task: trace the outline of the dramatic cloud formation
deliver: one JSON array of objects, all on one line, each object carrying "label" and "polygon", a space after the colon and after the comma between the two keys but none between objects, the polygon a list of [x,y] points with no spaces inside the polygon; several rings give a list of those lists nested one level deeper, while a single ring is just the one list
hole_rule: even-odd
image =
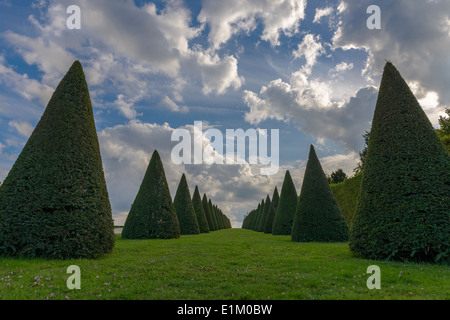
[{"label": "dramatic cloud formation", "polygon": [[201,23],[208,24],[210,28],[208,38],[213,48],[218,49],[220,45],[226,42],[233,36],[240,33],[249,34],[257,28],[259,18],[262,22],[263,30],[260,36],[262,40],[270,42],[272,46],[277,46],[280,44],[279,39],[280,34],[290,35],[298,32],[300,21],[304,19],[305,15],[306,0],[282,0],[278,1],[268,0],[233,0],[229,1],[213,0],[205,0],[203,4],[202,10],[197,18]]},{"label": "dramatic cloud formation", "polygon": [[376,75],[381,73],[386,60],[390,60],[399,70],[404,78],[412,82],[416,82],[422,89],[423,95],[417,97],[420,99],[425,98],[429,91],[436,92],[441,105],[440,110],[450,105],[450,93],[448,89],[450,84],[450,79],[448,71],[450,67],[450,59],[447,51],[450,46],[450,25],[449,21],[450,2],[445,0],[422,1],[396,0],[383,1],[379,5],[381,12],[381,30],[370,30],[364,27],[368,16],[365,12],[371,1],[343,0],[340,5],[339,26],[333,38],[333,46],[337,48],[366,50],[368,56],[363,73],[369,80]]}]

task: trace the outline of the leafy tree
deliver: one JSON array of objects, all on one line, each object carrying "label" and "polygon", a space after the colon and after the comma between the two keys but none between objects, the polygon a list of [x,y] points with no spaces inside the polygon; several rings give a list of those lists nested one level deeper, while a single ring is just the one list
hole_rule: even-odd
[{"label": "leafy tree", "polygon": [[276,213],[273,224],[272,233],[274,235],[291,235],[292,225],[293,221],[296,210],[298,197],[295,186],[293,182],[289,171],[286,171],[284,180],[281,191]]},{"label": "leafy tree", "polygon": [[356,212],[352,224],[350,235],[350,249],[363,257],[371,259],[385,259],[427,261],[444,261],[449,258],[450,248],[450,159],[443,145],[437,136],[429,120],[406,83],[392,63],[387,62],[384,69],[375,110]]},{"label": "leafy tree", "polygon": [[450,108],[447,108],[445,111],[448,117],[444,117],[440,116],[439,120],[440,128],[436,130],[436,132],[446,148],[448,154],[449,152],[450,154]]},{"label": "leafy tree", "polygon": [[364,135],[363,136],[365,143],[364,149],[360,152],[359,151],[360,160],[356,168],[353,169],[354,173],[357,174],[363,170],[364,169],[365,161],[366,163],[367,149],[368,145],[370,136],[370,131],[366,131]]},{"label": "leafy tree", "polygon": [[293,223],[291,236],[293,241],[304,242],[309,242],[313,241],[322,242],[335,242],[348,240],[348,228],[342,216],[336,201],[332,193],[329,185],[313,146],[311,144],[309,156],[304,176],[303,182]]},{"label": "leafy tree", "polygon": [[115,238],[110,204],[103,169],[91,102],[82,66],[79,61],[75,61],[55,90],[40,120],[16,161],[0,189],[0,253],[12,256],[29,257],[41,257],[51,259],[95,258],[112,251]]},{"label": "leafy tree", "polygon": [[345,172],[340,168],[339,169],[333,172],[332,172],[330,177],[331,179],[331,183],[336,184],[345,181],[347,178],[347,176]]},{"label": "leafy tree", "polygon": [[275,188],[272,197],[272,201],[271,201],[266,220],[264,228],[264,233],[266,233],[271,234],[272,232],[273,223],[276,212],[279,199],[279,196],[278,191],[276,186]]},{"label": "leafy tree", "polygon": [[165,174],[163,166],[158,152],[155,150],[152,156],[139,190],[127,218],[122,231],[122,238],[129,239],[153,239],[158,238],[163,239],[180,238],[180,225],[172,201]]},{"label": "leafy tree", "polygon": [[192,199],[192,203],[195,211],[199,227],[200,234],[201,233],[209,233],[209,228],[205,212],[203,208],[203,206],[199,191],[197,186],[196,185],[195,190]]},{"label": "leafy tree", "polygon": [[181,235],[192,235],[200,233],[197,219],[195,211],[192,203],[190,194],[189,189],[186,178],[184,172],[179,183],[174,200],[174,206],[178,219],[180,227]]}]

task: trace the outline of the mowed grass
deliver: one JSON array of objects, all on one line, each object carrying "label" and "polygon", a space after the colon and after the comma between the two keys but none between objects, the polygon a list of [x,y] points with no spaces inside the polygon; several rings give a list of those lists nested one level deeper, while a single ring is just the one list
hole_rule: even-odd
[{"label": "mowed grass", "polygon": [[[118,235],[113,253],[96,260],[80,260],[53,261],[38,259],[10,259],[0,258],[0,299],[83,299],[186,300],[230,300],[243,299],[266,300],[315,299],[422,299],[445,300],[450,299],[450,268],[444,265],[375,261],[357,258],[349,251],[347,243],[298,243],[290,241],[290,236],[275,236],[242,229],[228,229],[194,236],[183,236],[179,239],[167,240],[124,240]],[[381,268],[381,290],[369,290],[365,284],[369,276],[366,272],[367,267],[374,264]],[[78,265],[81,270],[81,289],[68,290],[66,280],[71,274],[66,273],[68,265]]]}]

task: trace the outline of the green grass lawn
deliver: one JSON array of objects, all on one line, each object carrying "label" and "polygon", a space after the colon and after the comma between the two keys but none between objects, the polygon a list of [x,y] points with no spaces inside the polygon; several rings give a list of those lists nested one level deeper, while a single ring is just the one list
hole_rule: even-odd
[{"label": "green grass lawn", "polygon": [[[194,236],[183,236],[179,239],[167,240],[124,240],[118,235],[113,253],[96,260],[83,260],[52,261],[36,259],[0,259],[0,299],[97,299],[154,299],[167,300],[201,299],[216,300],[252,299],[256,300],[325,299],[450,299],[450,267],[443,265],[374,261],[357,258],[349,251],[347,243],[302,243],[292,242],[289,236],[275,236],[242,229],[227,229]],[[366,285],[367,277],[366,268],[374,264],[381,268],[381,290],[369,290]],[[78,265],[81,270],[81,290],[68,290],[66,280],[71,274],[65,273],[68,265]]]}]

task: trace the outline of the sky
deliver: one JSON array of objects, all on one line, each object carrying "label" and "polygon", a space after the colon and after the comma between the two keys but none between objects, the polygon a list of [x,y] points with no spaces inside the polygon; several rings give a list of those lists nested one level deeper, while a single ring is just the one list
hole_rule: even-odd
[{"label": "sky", "polygon": [[[299,194],[310,145],[314,146],[326,174],[341,168],[351,177],[364,145],[363,133],[370,128],[382,72],[386,59],[394,64],[407,82],[434,126],[438,128],[438,118],[450,104],[450,1],[444,0],[323,0],[184,0],[149,1],[139,0],[82,0],[58,1],[46,0],[24,1],[0,0],[0,181],[4,180],[39,120],[55,88],[76,59],[82,63],[90,93],[113,216],[116,225],[123,225],[154,150],[160,152],[172,197],[184,172],[192,194],[196,185],[229,217],[234,227],[240,227],[244,216],[277,187],[280,191],[286,170],[290,171]],[[203,121],[203,150],[214,149],[214,139],[206,134],[209,128],[225,134],[227,129],[255,129],[259,133],[276,128],[279,132],[279,171],[270,175],[261,174],[261,164],[253,164],[247,156],[240,164],[175,164],[170,154],[179,141],[172,141],[172,133],[179,128],[193,132],[194,121]],[[80,29],[68,29],[67,22],[72,13],[66,10],[71,4],[80,7]],[[369,29],[367,23],[374,13],[366,10],[372,4],[380,8],[380,29]],[[216,156],[225,156],[225,150],[215,148]]]}]

